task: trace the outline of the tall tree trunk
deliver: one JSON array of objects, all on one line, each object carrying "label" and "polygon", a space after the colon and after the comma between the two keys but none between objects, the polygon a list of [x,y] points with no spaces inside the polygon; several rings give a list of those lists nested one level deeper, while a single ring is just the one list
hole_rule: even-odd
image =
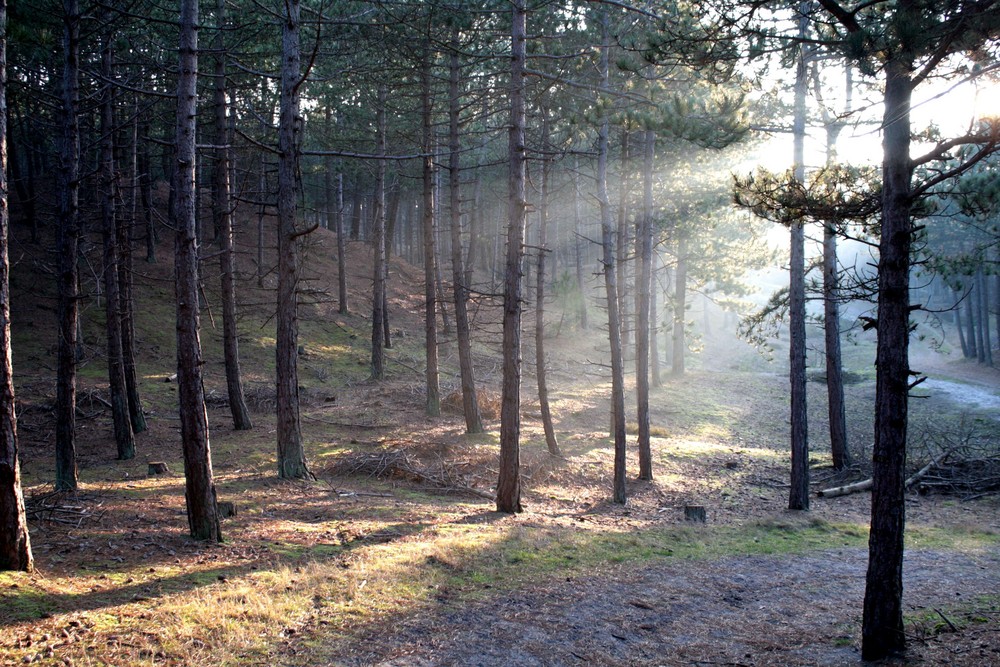
[{"label": "tall tree trunk", "polygon": [[20,476],[11,348],[9,274],[10,267],[8,250],[9,228],[6,134],[7,122],[6,96],[7,92],[6,51],[7,1],[0,0],[0,570],[32,571],[33,561]]},{"label": "tall tree trunk", "polygon": [[212,466],[208,422],[204,398],[198,298],[198,245],[195,220],[195,174],[197,90],[197,52],[198,0],[181,0],[178,81],[175,148],[177,165],[175,206],[178,224],[175,239],[175,271],[177,354],[179,405],[185,476],[185,491],[189,529],[192,538],[217,542],[222,540]]},{"label": "tall tree trunk", "polygon": [[349,310],[347,286],[346,259],[346,241],[344,235],[344,200],[343,173],[337,173],[336,208],[335,215],[337,242],[338,278],[338,313],[344,315],[348,314]]},{"label": "tall tree trunk", "polygon": [[636,345],[636,387],[639,465],[639,480],[649,480],[653,479],[650,434],[649,399],[649,378],[651,290],[651,279],[653,232],[653,166],[655,154],[655,131],[648,129],[644,132],[643,188],[643,208],[637,233],[637,253],[639,261],[637,276],[636,327],[635,339]]},{"label": "tall tree trunk", "polygon": [[[265,242],[265,219],[269,194],[267,171],[268,166],[265,151],[260,151],[258,166],[257,241],[256,245],[257,255],[257,287],[264,287],[264,277],[266,273],[264,248]],[[260,97],[261,103],[267,105],[266,112],[260,115],[260,129],[263,134],[270,131],[273,112],[273,108],[268,99],[270,95],[269,88],[269,81],[261,76],[261,84]]]},{"label": "tall tree trunk", "polygon": [[962,308],[962,297],[960,291],[955,291],[954,294],[956,303],[953,307],[954,322],[959,336],[963,358],[968,358],[971,356],[969,347],[965,336],[961,314]]},{"label": "tall tree trunk", "polygon": [[392,349],[392,340],[390,322],[388,281],[390,276],[390,262],[392,255],[394,239],[396,238],[396,221],[399,207],[400,189],[395,183],[389,189],[389,200],[385,218],[385,239],[384,243],[385,251],[385,285],[383,291],[381,310],[383,338],[384,349]]},{"label": "tall tree trunk", "polygon": [[[461,68],[459,58],[459,32],[457,26],[452,32],[449,57],[449,200],[451,255],[455,316],[464,414],[467,433],[482,433],[483,427],[476,389],[467,304],[470,274],[466,273],[463,263],[461,193],[460,134],[460,84]],[[470,245],[473,236],[470,230]]]},{"label": "tall tree trunk", "polygon": [[102,50],[102,75],[105,81],[101,96],[100,110],[101,126],[101,182],[103,257],[103,281],[105,292],[105,305],[110,399],[118,459],[127,460],[135,457],[135,440],[129,413],[125,377],[122,338],[121,302],[118,279],[117,224],[118,189],[113,140],[115,133],[113,107],[113,88],[112,53],[110,42],[106,42]]},{"label": "tall tree trunk", "polygon": [[[544,301],[545,297],[546,257],[549,252],[547,238],[549,199],[548,193],[552,160],[547,156],[543,161],[539,211],[538,244],[537,252],[535,325],[536,377],[540,408],[547,449],[550,455],[560,457],[561,453],[554,429],[548,392],[545,350]],[[541,111],[542,117],[542,140],[549,138],[549,125],[550,121],[547,109],[543,107]]]},{"label": "tall tree trunk", "polygon": [[440,398],[437,343],[437,316],[436,249],[434,223],[435,208],[434,187],[433,128],[432,120],[433,104],[431,86],[431,56],[429,49],[424,53],[420,74],[422,105],[422,150],[424,154],[422,171],[423,191],[421,210],[422,214],[425,301],[426,415],[431,416],[440,416]]},{"label": "tall tree trunk", "polygon": [[980,316],[980,329],[982,332],[982,341],[981,348],[983,351],[983,363],[989,366],[993,366],[991,332],[990,333],[989,301],[988,282],[984,274],[981,266],[977,269],[976,278],[976,291],[978,295],[978,301]]},{"label": "tall tree trunk", "polygon": [[116,229],[116,243],[119,249],[118,268],[119,298],[123,360],[123,365],[128,412],[133,432],[138,433],[145,431],[147,426],[139,392],[139,385],[136,361],[136,343],[134,319],[133,249],[137,214],[138,195],[138,102],[134,105],[136,117],[131,124],[131,136],[129,196],[125,205],[118,208],[121,213]]},{"label": "tall tree trunk", "polygon": [[[909,334],[909,289],[910,255],[913,229],[911,217],[910,104],[912,85],[913,58],[904,50],[887,61],[884,98],[882,222],[878,266],[878,333],[876,359],[877,369],[869,557],[864,604],[862,636],[862,659],[877,660],[902,650],[905,645],[902,608],[902,576],[905,516],[904,487],[907,431],[909,378],[908,350]],[[919,11],[911,0],[901,0],[894,20],[902,24],[915,22],[914,13]]]},{"label": "tall tree trunk", "polygon": [[[824,340],[825,344],[829,427],[832,457],[834,468],[840,470],[850,466],[852,462],[848,442],[842,364],[839,305],[840,291],[838,281],[837,230],[835,222],[829,221],[823,224],[823,257]],[[833,117],[824,108],[823,114],[826,133],[826,163],[829,167],[837,162],[837,140],[844,125],[842,117]],[[852,110],[853,83],[850,64],[845,67],[846,81],[844,117]],[[814,68],[813,73],[814,84],[819,91],[820,83],[818,71]]]},{"label": "tall tree trunk", "polygon": [[287,0],[282,23],[282,56],[278,150],[278,264],[276,370],[277,398],[277,452],[279,477],[293,479],[314,478],[307,466],[301,435],[297,370],[298,348],[297,290],[300,270],[298,240],[302,233],[297,228],[297,202],[302,188],[298,168],[302,124],[299,108],[299,89],[301,81],[300,0]]},{"label": "tall tree trunk", "polygon": [[[606,111],[600,123],[598,138],[597,195],[600,208],[602,235],[603,262],[608,314],[609,347],[611,356],[612,390],[611,396],[614,449],[613,501],[622,504],[626,503],[626,430],[624,396],[624,374],[619,299],[615,262],[615,235],[607,186],[608,140],[609,121]],[[609,65],[610,37],[606,7],[602,7],[600,20],[602,40],[600,61],[601,89],[607,89],[609,75]]]},{"label": "tall tree trunk", "polygon": [[621,335],[623,348],[629,348],[628,305],[629,293],[626,272],[629,246],[628,219],[631,190],[630,182],[632,149],[631,144],[631,134],[627,127],[622,127],[621,132],[620,185],[616,234],[616,278],[622,335]]},{"label": "tall tree trunk", "polygon": [[515,513],[522,512],[519,451],[520,423],[522,281],[523,249],[527,208],[525,183],[526,179],[525,131],[526,125],[524,89],[526,60],[526,10],[524,0],[512,0],[510,109],[507,243],[504,288],[503,340],[503,374],[501,412],[499,470],[496,494],[498,512]]},{"label": "tall tree trunk", "polygon": [[386,124],[385,109],[388,93],[384,82],[378,85],[376,117],[377,135],[377,154],[381,157],[377,160],[374,202],[372,239],[373,251],[373,294],[372,305],[371,358],[372,380],[382,380],[385,376],[384,331],[383,320],[386,298],[385,294],[386,282],[385,195],[386,155]]},{"label": "tall tree trunk", "polygon": [[686,342],[685,338],[686,320],[686,299],[688,255],[688,239],[682,231],[677,239],[677,262],[675,272],[674,296],[672,305],[673,315],[671,374],[678,377],[685,373],[685,360]]},{"label": "tall tree trunk", "polygon": [[658,335],[659,329],[659,313],[658,302],[660,290],[657,289],[658,281],[656,276],[657,266],[660,262],[658,253],[653,253],[650,268],[650,288],[649,321],[650,325],[649,336],[650,365],[652,387],[662,387],[659,351]]},{"label": "tall tree trunk", "polygon": [[[809,510],[809,479],[806,387],[805,263],[804,220],[798,219],[792,222],[790,232],[789,311],[789,377],[790,383],[791,461],[789,503],[789,510]],[[806,115],[806,95],[808,83],[807,48],[804,44],[799,46],[794,93],[793,144],[794,177],[800,184],[805,182],[804,150]],[[811,0],[800,2],[799,37],[805,39],[811,8]]]},{"label": "tall tree trunk", "polygon": [[574,235],[575,268],[577,287],[580,295],[579,318],[579,325],[581,329],[588,329],[588,315],[587,292],[584,271],[584,250],[586,242],[582,232],[581,197],[579,178],[579,160],[574,156],[573,183],[573,195]]},{"label": "tall tree trunk", "polygon": [[824,228],[823,252],[824,329],[825,341],[828,402],[831,448],[834,468],[839,470],[850,466],[852,462],[848,445],[840,337],[839,292],[837,269],[836,231],[833,223],[825,223]]},{"label": "tall tree trunk", "polygon": [[146,263],[156,263],[156,255],[157,233],[154,225],[153,208],[153,201],[152,162],[149,149],[151,141],[149,120],[141,117],[140,121],[138,154],[139,174],[138,179],[139,195],[142,211],[145,235]]},{"label": "tall tree trunk", "polygon": [[983,314],[983,300],[979,278],[979,274],[978,270],[970,276],[972,287],[970,298],[970,308],[975,314],[975,337],[978,362],[982,364],[986,363],[987,352],[985,344]]},{"label": "tall tree trunk", "polygon": [[977,358],[979,354],[976,335],[977,329],[976,323],[977,315],[974,305],[975,294],[974,286],[970,285],[966,292],[965,298],[966,318],[966,338],[968,350],[967,358]]},{"label": "tall tree trunk", "polygon": [[59,218],[57,226],[58,284],[58,316],[56,403],[56,429],[55,440],[56,462],[55,489],[62,491],[72,491],[78,488],[78,475],[75,444],[75,424],[77,377],[77,351],[79,314],[78,257],[80,230],[78,201],[79,195],[80,144],[79,113],[79,33],[80,15],[79,0],[63,0],[64,33],[63,42],[62,136],[60,145],[59,194]]},{"label": "tall tree trunk", "polygon": [[252,429],[250,413],[245,400],[241,375],[237,321],[236,275],[232,206],[230,158],[231,154],[229,126],[230,108],[227,100],[226,51],[224,36],[226,28],[226,0],[216,0],[216,25],[213,92],[215,119],[215,151],[213,205],[214,227],[217,231],[220,247],[220,262],[224,357],[229,405],[235,431]]}]

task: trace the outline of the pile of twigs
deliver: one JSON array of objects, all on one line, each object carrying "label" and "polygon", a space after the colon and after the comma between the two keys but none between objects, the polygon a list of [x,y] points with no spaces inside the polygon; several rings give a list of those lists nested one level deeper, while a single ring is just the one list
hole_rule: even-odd
[{"label": "pile of twigs", "polygon": [[359,452],[343,455],[328,469],[332,476],[364,476],[374,478],[392,478],[409,480],[430,486],[439,491],[451,494],[467,494],[491,500],[495,499],[493,494],[476,488],[452,466],[448,465],[442,461],[432,468],[419,466],[416,461],[403,451],[398,449],[387,449],[374,452]]},{"label": "pile of twigs", "polygon": [[67,525],[78,529],[86,520],[99,520],[104,514],[103,510],[96,512],[79,502],[79,498],[62,492],[52,492],[48,493],[32,495],[25,500],[27,518],[32,521]]},{"label": "pile of twigs", "polygon": [[918,489],[922,493],[941,493],[955,496],[963,500],[969,500],[1000,493],[1000,455],[971,458],[952,458],[936,466],[922,479]]}]

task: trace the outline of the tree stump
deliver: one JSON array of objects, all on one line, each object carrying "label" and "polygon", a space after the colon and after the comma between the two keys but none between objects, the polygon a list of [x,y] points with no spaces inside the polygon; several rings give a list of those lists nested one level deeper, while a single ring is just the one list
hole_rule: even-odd
[{"label": "tree stump", "polygon": [[234,502],[228,501],[218,501],[217,504],[218,515],[222,518],[226,518],[236,516],[237,512],[237,509]]},{"label": "tree stump", "polygon": [[164,462],[148,462],[148,475],[151,476],[160,475],[169,473],[168,465]]},{"label": "tree stump", "polygon": [[704,506],[696,505],[685,505],[684,510],[684,516],[686,521],[689,521],[701,523],[706,523],[706,511]]}]

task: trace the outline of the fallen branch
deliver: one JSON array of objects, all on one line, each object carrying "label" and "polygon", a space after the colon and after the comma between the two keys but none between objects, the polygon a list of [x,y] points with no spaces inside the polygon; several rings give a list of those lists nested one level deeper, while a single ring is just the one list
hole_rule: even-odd
[{"label": "fallen branch", "polygon": [[[817,491],[817,496],[828,498],[841,496],[871,489],[873,484],[873,479],[869,479],[842,486]],[[924,477],[937,465],[945,460],[952,453],[952,449],[944,452],[927,464],[904,482],[904,488],[908,488]]]}]

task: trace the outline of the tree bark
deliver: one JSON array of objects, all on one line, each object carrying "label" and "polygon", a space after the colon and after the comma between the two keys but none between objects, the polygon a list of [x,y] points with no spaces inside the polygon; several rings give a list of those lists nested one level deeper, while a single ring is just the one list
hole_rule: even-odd
[{"label": "tree bark", "polygon": [[228,123],[230,111],[227,99],[226,56],[224,35],[226,28],[226,0],[216,0],[216,34],[214,47],[215,55],[213,90],[215,121],[215,151],[213,205],[214,226],[218,235],[220,247],[220,262],[223,329],[223,344],[228,400],[235,431],[252,429],[252,422],[244,394],[241,374],[237,322],[236,276],[230,175],[231,137]]},{"label": "tree bark", "polygon": [[[791,222],[790,231],[789,313],[789,364],[791,433],[790,438],[791,462],[789,499],[788,508],[792,510],[809,510],[809,458],[807,419],[805,268],[804,223],[801,218]],[[793,130],[793,168],[795,180],[802,184],[805,180],[804,148],[806,125],[806,97],[808,78],[806,46],[801,44],[798,52],[794,93]],[[799,38],[806,38],[812,0],[800,2]]]},{"label": "tree bark", "polygon": [[672,352],[671,359],[671,373],[675,376],[682,376],[685,371],[685,362],[686,342],[685,338],[686,320],[686,298],[688,255],[688,240],[686,235],[682,230],[677,241],[677,262],[675,272],[674,297],[672,306],[673,312]]},{"label": "tree bark", "polygon": [[[609,121],[606,112],[599,125],[598,142],[597,197],[600,208],[602,235],[603,266],[608,314],[609,347],[611,358],[612,389],[611,393],[612,415],[612,432],[614,443],[613,501],[622,504],[626,503],[626,431],[624,397],[624,373],[622,351],[621,323],[615,262],[615,235],[607,186],[608,140]],[[602,7],[600,20],[602,41],[600,61],[601,89],[608,87],[610,39],[606,6]]]},{"label": "tree bark", "polygon": [[34,568],[21,485],[11,347],[9,271],[9,212],[7,194],[7,116],[6,97],[7,93],[6,52],[7,1],[0,0],[0,570],[30,571]]},{"label": "tree bark", "polygon": [[644,133],[643,186],[643,207],[637,232],[637,253],[639,260],[637,276],[636,323],[635,341],[636,345],[636,388],[639,466],[639,480],[653,480],[650,434],[649,395],[649,378],[651,290],[651,279],[653,232],[653,166],[655,154],[655,131],[647,129]]},{"label": "tree bark", "polygon": [[976,271],[976,304],[979,308],[979,325],[977,337],[981,354],[979,362],[989,366],[993,366],[993,342],[990,338],[990,296],[988,292],[988,284],[981,265]]},{"label": "tree bark", "polygon": [[433,140],[431,74],[431,55],[429,49],[424,54],[420,75],[422,107],[422,149],[424,153],[422,175],[423,184],[422,215],[425,303],[426,415],[431,416],[440,416],[440,397],[437,340],[436,245],[435,241],[434,218],[435,213],[434,160],[432,154]]},{"label": "tree bark", "polygon": [[156,263],[156,250],[157,236],[153,216],[153,200],[152,193],[153,187],[151,170],[152,166],[149,150],[149,145],[151,140],[150,131],[150,124],[148,120],[143,118],[140,122],[138,155],[139,171],[138,183],[145,233],[146,263]]},{"label": "tree bark", "polygon": [[526,12],[524,0],[512,0],[510,111],[508,193],[508,217],[506,263],[504,280],[503,349],[503,375],[501,413],[499,469],[497,488],[497,511],[507,513],[522,512],[520,480],[519,444],[520,430],[521,334],[522,298],[521,294],[523,251],[526,217],[525,117],[524,78],[526,63]]},{"label": "tree bark", "polygon": [[57,355],[55,452],[56,456],[55,489],[62,491],[77,490],[78,476],[75,444],[76,426],[77,354],[79,313],[78,276],[78,254],[80,233],[79,212],[79,175],[80,147],[79,110],[79,35],[80,14],[79,0],[63,0],[64,33],[63,38],[64,54],[62,92],[62,133],[60,149],[59,190],[59,218],[57,226],[58,288],[57,318],[58,322]]},{"label": "tree bark", "polygon": [[[470,274],[466,272],[463,262],[461,194],[460,127],[460,83],[461,69],[459,57],[459,32],[456,26],[451,35],[449,58],[449,151],[448,172],[452,281],[462,393],[463,409],[467,433],[480,433],[484,431],[478,402],[467,305]],[[470,245],[473,236],[470,232]]]},{"label": "tree bark", "polygon": [[386,266],[385,212],[386,138],[386,124],[385,109],[388,93],[384,82],[378,85],[376,117],[377,147],[376,152],[380,156],[377,160],[373,212],[372,235],[373,257],[373,296],[372,303],[371,358],[372,379],[377,381],[385,378],[385,341],[383,319],[385,310]]},{"label": "tree bark", "polygon": [[575,235],[574,240],[575,268],[576,280],[580,298],[579,315],[579,327],[585,330],[589,327],[588,316],[587,292],[584,271],[585,240],[582,233],[581,196],[579,180],[579,160],[574,157],[573,182],[573,204],[574,226]]},{"label": "tree bark", "polygon": [[[116,244],[119,251],[118,268],[119,302],[124,376],[128,412],[133,433],[139,433],[146,430],[147,426],[139,392],[139,384],[136,360],[136,341],[134,319],[133,250],[138,198],[138,154],[137,150],[138,126],[137,117],[131,124],[131,147],[129,196],[124,205],[119,207],[120,214],[116,230]],[[133,106],[138,115],[138,102]]]},{"label": "tree bark", "polygon": [[177,161],[176,196],[177,231],[175,238],[175,271],[177,355],[179,406],[185,475],[185,493],[190,534],[195,539],[219,542],[222,538],[219,520],[211,457],[208,420],[204,399],[198,299],[198,245],[195,220],[195,174],[197,90],[197,50],[198,0],[181,0],[178,81],[175,148]]},{"label": "tree bark", "polygon": [[954,321],[959,337],[963,358],[969,358],[971,355],[964,331],[961,312],[962,308],[961,293],[957,291],[954,293],[956,301],[954,308],[953,306]]},{"label": "tree bark", "polygon": [[621,335],[623,348],[629,348],[628,308],[629,294],[626,272],[629,244],[628,219],[631,190],[631,161],[632,155],[631,134],[627,127],[623,126],[621,130],[620,186],[617,215],[618,214],[615,238],[616,250],[616,278],[621,326],[622,331]]},{"label": "tree bark", "polygon": [[336,208],[335,216],[337,241],[338,281],[338,313],[344,315],[348,314],[349,310],[347,286],[346,259],[346,240],[344,236],[344,204],[343,173],[337,173]]},{"label": "tree bark", "polygon": [[965,295],[966,319],[966,339],[968,350],[967,358],[978,358],[979,354],[976,334],[977,330],[975,309],[973,303],[975,298],[974,291],[974,286],[970,286]]},{"label": "tree bark", "polygon": [[287,0],[282,21],[282,56],[278,142],[278,265],[276,367],[277,401],[277,452],[279,477],[289,479],[313,479],[305,458],[300,423],[297,362],[298,348],[297,290],[300,270],[298,242],[301,234],[296,225],[297,203],[301,190],[300,175],[298,169],[302,124],[299,108],[299,88],[301,81],[300,0]]},{"label": "tree bark", "polygon": [[122,337],[121,305],[118,280],[117,223],[117,201],[118,191],[113,139],[114,135],[112,51],[109,42],[105,42],[102,52],[102,75],[105,81],[101,96],[100,110],[101,128],[101,154],[100,158],[103,255],[103,281],[105,293],[105,304],[109,385],[114,435],[119,460],[135,458],[135,440],[129,413],[125,379]]},{"label": "tree bark", "polygon": [[[902,576],[905,516],[904,487],[908,411],[909,367],[908,363],[910,250],[912,241],[911,199],[910,118],[912,56],[905,50],[889,59],[885,66],[886,79],[884,96],[882,221],[878,270],[878,334],[876,358],[877,367],[871,522],[862,633],[862,657],[866,660],[877,660],[902,650],[905,645],[902,608]],[[901,0],[895,21],[908,22],[917,10],[911,0]]]},{"label": "tree bark", "polygon": [[[547,157],[543,159],[539,212],[538,245],[537,251],[535,328],[536,378],[540,408],[547,449],[551,456],[560,457],[561,453],[554,428],[548,392],[545,349],[545,327],[544,323],[545,305],[546,258],[549,252],[547,236],[549,203],[548,193],[551,168],[551,158]],[[549,119],[548,110],[543,107],[541,111],[542,117],[542,133],[543,141],[549,137]]]},{"label": "tree bark", "polygon": [[660,292],[656,275],[658,269],[656,265],[662,263],[658,253],[654,253],[650,267],[650,294],[649,317],[650,326],[649,335],[650,365],[652,387],[662,387],[658,337],[659,329],[659,313],[658,302]]},{"label": "tree bark", "polygon": [[850,466],[852,461],[848,444],[841,351],[839,305],[839,291],[837,271],[837,252],[836,231],[833,223],[825,223],[824,228],[823,257],[824,326],[828,405],[830,429],[831,450],[834,468],[840,470]]}]

